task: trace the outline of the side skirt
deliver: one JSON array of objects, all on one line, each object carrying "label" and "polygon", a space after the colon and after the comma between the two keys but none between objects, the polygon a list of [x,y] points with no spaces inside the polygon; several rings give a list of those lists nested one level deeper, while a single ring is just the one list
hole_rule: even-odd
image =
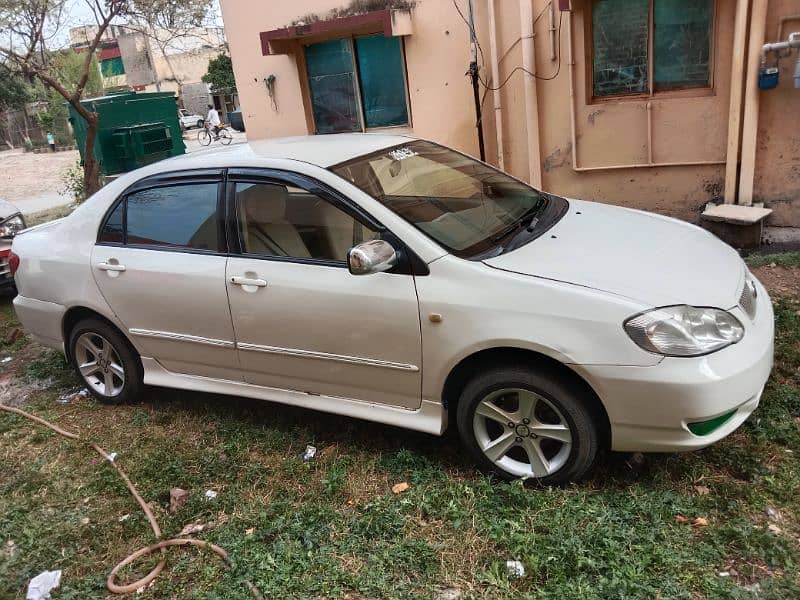
[{"label": "side skirt", "polygon": [[416,410],[410,410],[379,404],[343,398],[312,394],[296,391],[264,387],[246,383],[169,372],[154,359],[141,357],[144,370],[144,383],[148,385],[244,397],[286,404],[390,425],[436,435],[442,435],[448,422],[447,411],[440,403],[422,400],[420,408]]}]

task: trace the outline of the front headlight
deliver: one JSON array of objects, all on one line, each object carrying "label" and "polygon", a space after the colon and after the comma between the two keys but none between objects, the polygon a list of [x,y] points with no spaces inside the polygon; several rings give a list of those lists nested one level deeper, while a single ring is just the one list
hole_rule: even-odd
[{"label": "front headlight", "polygon": [[624,328],[633,341],[645,350],[667,356],[685,357],[698,356],[717,351],[741,340],[744,334],[744,328],[736,317],[724,310],[681,305],[660,308],[632,317],[624,323]]},{"label": "front headlight", "polygon": [[8,218],[0,223],[0,238],[12,238],[20,231],[26,228],[25,222],[21,214],[17,214]]}]

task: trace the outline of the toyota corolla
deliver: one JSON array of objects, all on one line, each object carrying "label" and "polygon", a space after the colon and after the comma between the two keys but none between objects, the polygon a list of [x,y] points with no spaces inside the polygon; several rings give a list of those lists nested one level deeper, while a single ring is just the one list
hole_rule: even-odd
[{"label": "toyota corolla", "polygon": [[441,435],[451,423],[481,468],[504,478],[531,478],[546,484],[575,480],[587,472],[601,450],[672,452],[706,447],[739,427],[756,408],[773,362],[773,313],[768,295],[734,250],[693,225],[653,214],[547,194],[464,154],[428,141],[393,135],[349,134],[272,140],[163,161],[128,174],[107,185],[66,218],[17,234],[10,259],[19,293],[14,302],[20,320],[37,341],[63,351],[97,400],[111,404],[133,400],[145,384],[259,398]]}]

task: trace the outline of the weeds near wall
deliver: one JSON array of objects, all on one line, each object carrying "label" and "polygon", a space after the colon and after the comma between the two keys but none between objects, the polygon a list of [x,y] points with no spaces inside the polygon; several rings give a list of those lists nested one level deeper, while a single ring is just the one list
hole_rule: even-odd
[{"label": "weeds near wall", "polygon": [[75,203],[79,204],[83,202],[86,198],[83,169],[79,161],[74,164],[74,165],[65,170],[61,178],[64,188],[61,190],[63,194],[68,194],[72,196]]}]

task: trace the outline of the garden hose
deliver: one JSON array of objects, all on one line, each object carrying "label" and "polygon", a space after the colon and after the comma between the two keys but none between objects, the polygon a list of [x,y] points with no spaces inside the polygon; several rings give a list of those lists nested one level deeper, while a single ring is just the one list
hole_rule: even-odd
[{"label": "garden hose", "polygon": [[[116,583],[116,577],[119,571],[124,567],[143,557],[160,550],[163,555],[167,548],[175,546],[197,546],[210,550],[224,561],[229,568],[233,565],[227,553],[223,548],[205,541],[187,538],[171,538],[139,549],[125,558],[112,569],[106,582],[108,590],[115,594],[125,594],[132,593],[148,585],[161,573],[167,561],[164,556],[149,573],[140,579],[130,583],[121,585]],[[160,539],[162,535],[159,525],[152,511],[123,470],[116,463],[114,455],[110,455],[96,444],[82,440],[79,435],[62,429],[41,418],[17,408],[7,406],[0,403],[0,410],[21,416],[49,429],[66,438],[87,444],[112,465],[142,509],[150,524],[156,538]],[[244,582],[256,600],[262,600],[263,597],[253,583],[248,580]]]}]

